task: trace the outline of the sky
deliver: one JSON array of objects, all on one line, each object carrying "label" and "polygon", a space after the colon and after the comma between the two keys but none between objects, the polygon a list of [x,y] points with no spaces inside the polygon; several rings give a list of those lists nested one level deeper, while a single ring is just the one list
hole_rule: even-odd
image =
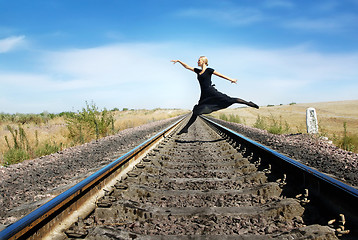
[{"label": "sky", "polygon": [[86,101],[95,103],[100,109],[126,108],[135,109],[174,108],[191,109],[198,101],[200,90],[195,73],[187,70],[178,63],[174,65],[169,60],[178,59],[196,68],[198,57],[204,55],[209,59],[209,66],[218,72],[238,80],[236,85],[214,75],[212,80],[218,90],[231,96],[254,102],[261,106],[283,104],[351,100],[358,99],[358,0],[189,0],[173,1],[161,0],[10,0],[0,0],[0,113],[29,113],[77,111],[85,107]]}]

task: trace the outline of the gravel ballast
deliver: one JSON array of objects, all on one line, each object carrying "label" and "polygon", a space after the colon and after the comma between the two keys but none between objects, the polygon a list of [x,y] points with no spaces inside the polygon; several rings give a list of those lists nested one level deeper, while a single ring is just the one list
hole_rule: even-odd
[{"label": "gravel ballast", "polygon": [[[148,138],[176,121],[178,117],[151,123],[141,126],[121,131],[117,135],[111,136],[79,146],[66,149],[60,152],[6,167],[0,167],[0,213],[0,225],[9,225],[52,198],[119,157]],[[251,139],[280,152],[302,163],[326,173],[332,175],[339,180],[356,187],[358,182],[358,154],[342,150],[327,141],[306,134],[286,135],[274,135],[263,130],[257,129],[239,124],[226,122],[221,120],[214,120],[230,128]]]},{"label": "gravel ballast", "polygon": [[314,135],[302,134],[277,135],[269,133],[265,130],[250,127],[240,124],[223,121],[224,120],[213,119],[214,121],[235,131],[251,139],[291,158],[328,175],[336,179],[356,188],[358,187],[358,154],[340,149],[325,138],[321,138]]},{"label": "gravel ballast", "polygon": [[0,166],[0,231],[3,225],[11,224],[32,211],[57,195],[61,193],[116,159],[157,133],[170,125],[181,117],[175,117],[150,123],[137,127],[124,130],[115,135],[107,137],[78,146],[69,148],[59,152],[46,156],[5,167]]}]

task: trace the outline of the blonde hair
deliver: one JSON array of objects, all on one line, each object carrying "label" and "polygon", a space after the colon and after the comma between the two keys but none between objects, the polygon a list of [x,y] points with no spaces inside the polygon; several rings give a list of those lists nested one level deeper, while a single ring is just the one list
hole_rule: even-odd
[{"label": "blonde hair", "polygon": [[206,56],[201,56],[199,57],[203,60],[206,65],[207,67],[208,65],[208,60]]}]

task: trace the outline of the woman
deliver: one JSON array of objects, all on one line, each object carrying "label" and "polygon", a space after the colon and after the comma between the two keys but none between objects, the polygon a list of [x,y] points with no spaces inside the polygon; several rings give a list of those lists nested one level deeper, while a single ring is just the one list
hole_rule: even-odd
[{"label": "woman", "polygon": [[252,102],[248,102],[239,98],[233,98],[226,95],[216,90],[212,84],[211,79],[212,74],[228,80],[232,83],[236,83],[238,81],[236,79],[232,79],[217,72],[211,68],[207,68],[208,64],[208,60],[205,56],[201,56],[198,60],[198,65],[201,69],[191,67],[179,60],[170,60],[174,64],[178,62],[185,68],[194,72],[197,74],[197,78],[199,82],[201,90],[201,95],[198,104],[194,106],[191,117],[188,122],[184,127],[178,134],[179,135],[188,132],[188,128],[193,124],[196,119],[198,115],[211,113],[211,112],[226,108],[235,103],[244,104],[258,109],[259,108],[256,104]]}]

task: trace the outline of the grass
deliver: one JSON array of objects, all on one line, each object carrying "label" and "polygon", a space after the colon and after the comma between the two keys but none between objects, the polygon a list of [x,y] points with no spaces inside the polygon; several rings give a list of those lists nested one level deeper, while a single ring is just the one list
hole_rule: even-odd
[{"label": "grass", "polygon": [[319,135],[328,137],[335,145],[343,149],[350,151],[358,152],[358,100],[353,100],[349,101],[328,102],[318,103],[307,103],[303,104],[295,103],[291,103],[287,105],[270,105],[256,109],[246,107],[244,108],[229,108],[211,114],[215,117],[229,121],[231,114],[237,117],[246,125],[266,130],[269,132],[277,134],[292,134],[299,133],[306,134],[306,109],[309,107],[313,107],[316,109],[319,128]]},{"label": "grass", "polygon": [[[55,152],[73,146],[109,135],[115,134],[119,131],[151,122],[180,115],[189,112],[185,110],[170,109],[136,110],[125,108],[108,110],[104,109],[100,110],[94,103],[87,104],[80,112],[66,112],[55,114],[44,112],[40,114],[8,114],[0,113],[0,165],[8,165]],[[319,127],[319,135],[328,137],[340,148],[350,151],[358,152],[358,100],[351,101],[316,103],[303,104],[293,103],[278,106],[270,105],[259,109],[247,108],[230,108],[212,113],[213,116],[224,120],[264,129],[275,134],[283,134],[306,133],[306,109],[311,106],[316,109]]]},{"label": "grass", "polygon": [[86,105],[81,111],[75,112],[65,112],[57,114],[51,114],[46,112],[39,114],[8,114],[0,113],[0,164],[5,166],[56,152],[68,147],[74,146],[110,135],[115,134],[124,129],[134,127],[155,121],[169,118],[187,113],[189,111],[176,109],[131,110],[125,108],[121,111],[117,109],[110,110],[100,109],[93,103],[89,104],[86,101]]},{"label": "grass", "polygon": [[[7,146],[7,150],[3,153],[3,164],[5,166],[21,162],[28,159],[35,158],[40,156],[47,155],[59,151],[62,147],[62,143],[58,144],[55,142],[45,142],[40,144],[37,137],[35,142],[31,145],[28,139],[27,134],[23,127],[20,125],[16,128],[7,125],[6,128],[10,132],[10,136],[4,136],[5,141]],[[37,130],[35,135],[38,136]]]},{"label": "grass", "polygon": [[[259,115],[258,115],[255,122],[252,126],[256,128],[262,129],[274,134],[282,134],[289,133],[290,129],[290,128],[289,124],[285,121],[282,120],[282,116],[279,116],[279,120],[277,120],[272,114],[270,117],[266,117]],[[220,119],[226,121],[238,123],[245,124],[245,120],[243,120],[237,115],[231,114],[227,115],[224,113],[220,113],[218,117]]]},{"label": "grass", "polygon": [[229,114],[227,117],[227,115],[223,113],[219,115],[219,119],[221,119],[225,121],[233,122],[238,123],[244,123],[242,119],[241,120],[240,116],[232,114]]},{"label": "grass", "polygon": [[353,135],[348,133],[347,130],[347,125],[345,121],[343,124],[343,129],[344,129],[343,133],[343,137],[336,139],[335,138],[335,143],[341,148],[348,151],[357,152],[358,148],[358,139],[357,135]]},{"label": "grass", "polygon": [[288,133],[290,132],[290,128],[289,124],[285,121],[282,120],[282,116],[279,116],[279,120],[278,120],[272,115],[269,117],[262,117],[259,115],[258,114],[256,121],[253,126],[253,127],[265,130],[273,134],[283,134]]}]

